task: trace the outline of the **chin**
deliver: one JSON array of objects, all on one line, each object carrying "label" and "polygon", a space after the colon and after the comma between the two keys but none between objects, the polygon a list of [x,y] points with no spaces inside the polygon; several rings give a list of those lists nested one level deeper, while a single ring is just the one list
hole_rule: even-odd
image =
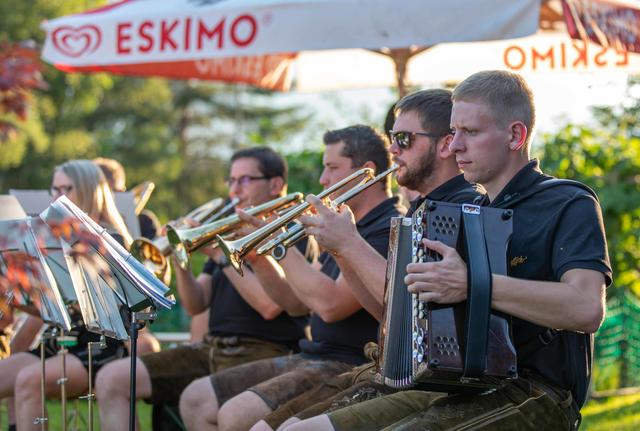
[{"label": "chin", "polygon": [[478,183],[479,180],[478,177],[471,172],[467,171],[463,171],[463,175],[465,180],[470,183]]}]

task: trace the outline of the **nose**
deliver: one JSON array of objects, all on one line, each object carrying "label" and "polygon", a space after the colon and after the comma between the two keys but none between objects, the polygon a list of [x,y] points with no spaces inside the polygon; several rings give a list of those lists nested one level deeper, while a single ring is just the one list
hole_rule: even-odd
[{"label": "nose", "polygon": [[330,183],[329,176],[326,169],[324,169],[319,179],[319,183],[325,188],[329,186]]},{"label": "nose", "polygon": [[392,155],[397,155],[399,154],[401,150],[398,145],[395,144],[393,140],[392,140],[390,145],[389,150]]},{"label": "nose", "polygon": [[465,147],[463,141],[460,134],[457,133],[453,135],[453,139],[451,141],[449,145],[449,150],[453,153],[464,151]]},{"label": "nose", "polygon": [[236,197],[240,198],[240,192],[242,188],[236,180],[234,183],[230,185],[229,190],[229,195],[232,200],[235,196]]}]

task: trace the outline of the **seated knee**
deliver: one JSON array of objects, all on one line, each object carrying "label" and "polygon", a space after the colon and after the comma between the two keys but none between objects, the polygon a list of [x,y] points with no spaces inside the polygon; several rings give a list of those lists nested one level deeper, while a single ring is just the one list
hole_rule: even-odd
[{"label": "seated knee", "polygon": [[[251,405],[246,403],[241,394],[240,395],[230,399],[221,406],[219,410],[217,419],[219,430],[224,431],[233,431],[251,426],[255,423],[247,423],[247,419],[252,417],[254,414],[247,414],[247,409],[252,410]],[[253,410],[252,413],[256,413]]]},{"label": "seated knee", "polygon": [[121,367],[118,367],[116,363],[113,362],[106,365],[97,373],[95,381],[95,393],[98,400],[112,397],[124,393],[128,393],[129,387],[129,380],[128,375],[123,377]]},{"label": "seated knee", "polygon": [[14,394],[17,403],[22,399],[28,398],[34,395],[40,395],[41,375],[37,370],[28,368],[20,371],[16,377],[14,389]]},{"label": "seated knee", "polygon": [[187,386],[180,396],[179,404],[179,408],[181,417],[188,417],[193,414],[197,412],[202,402],[202,399],[197,388],[196,382],[193,382]]}]

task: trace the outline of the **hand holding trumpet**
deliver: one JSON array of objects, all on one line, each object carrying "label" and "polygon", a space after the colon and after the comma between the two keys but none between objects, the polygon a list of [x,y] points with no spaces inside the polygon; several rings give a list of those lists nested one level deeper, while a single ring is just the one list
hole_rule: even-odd
[{"label": "hand holding trumpet", "polygon": [[354,216],[350,208],[346,205],[340,205],[336,211],[326,206],[321,199],[311,194],[306,197],[306,201],[311,204],[315,211],[315,215],[303,215],[298,219],[303,225],[307,234],[315,237],[320,246],[334,254],[339,254],[344,247],[348,245],[352,238],[358,235],[356,228]]}]

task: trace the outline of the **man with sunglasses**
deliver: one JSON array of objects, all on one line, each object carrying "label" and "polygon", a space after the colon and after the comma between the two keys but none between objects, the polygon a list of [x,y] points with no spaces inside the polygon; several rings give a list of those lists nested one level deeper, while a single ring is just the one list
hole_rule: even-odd
[{"label": "man with sunglasses", "polygon": [[[483,193],[482,188],[465,181],[448,146],[453,138],[450,132],[451,92],[443,89],[431,89],[416,92],[400,100],[395,107],[395,121],[389,133],[392,144],[390,148],[394,162],[400,166],[397,175],[398,184],[419,193],[420,197],[413,202],[406,216],[411,216],[418,206],[422,205],[426,199],[459,203],[471,202]],[[385,277],[387,265],[385,256],[375,251],[357,232],[350,209],[344,206],[337,212],[332,211],[311,195],[308,199],[317,210],[318,215],[301,217],[300,221],[305,225],[305,230],[316,238],[321,246],[330,251],[341,266],[350,268],[350,285],[354,295],[367,311],[378,320],[382,320]],[[373,382],[374,363],[370,362],[367,369],[361,367],[323,384],[269,416],[260,424],[265,430],[276,428],[287,417],[295,413],[297,418],[308,418],[338,404],[344,406],[380,396],[393,390]],[[287,423],[296,422],[295,417]]]},{"label": "man with sunglasses", "polygon": [[[396,174],[399,185],[418,192],[421,197],[412,202],[408,217],[427,199],[461,203],[470,202],[480,194],[481,188],[466,182],[449,148],[449,144],[453,138],[449,126],[451,107],[451,92],[443,89],[431,89],[417,92],[407,96],[398,102],[395,107],[396,119],[390,132],[392,160],[400,166]],[[319,244],[347,263],[362,283],[352,285],[358,289],[354,293],[366,309],[379,320],[382,318],[386,259],[371,249],[357,234],[349,208],[344,205],[339,212],[331,211],[313,196],[308,199],[320,214],[313,216],[305,216],[300,219],[308,233],[317,238]]]},{"label": "man with sunglasses", "polygon": [[[189,315],[194,316],[209,308],[209,333],[202,343],[182,346],[142,356],[137,361],[137,396],[156,405],[175,406],[176,413],[180,394],[191,381],[232,366],[259,359],[284,355],[297,349],[297,342],[303,335],[306,317],[294,318],[283,312],[281,307],[267,295],[264,288],[249,268],[241,278],[228,263],[221,252],[207,252],[210,258],[197,278],[189,270],[183,270],[174,262],[179,300]],[[230,198],[239,198],[238,208],[258,205],[286,194],[287,164],[282,157],[266,146],[237,151],[232,157],[228,181]],[[103,368],[97,376],[96,392],[100,407],[101,429],[119,431],[127,428],[129,397],[129,359],[114,362]],[[179,429],[166,424],[157,424],[164,429]]]}]

